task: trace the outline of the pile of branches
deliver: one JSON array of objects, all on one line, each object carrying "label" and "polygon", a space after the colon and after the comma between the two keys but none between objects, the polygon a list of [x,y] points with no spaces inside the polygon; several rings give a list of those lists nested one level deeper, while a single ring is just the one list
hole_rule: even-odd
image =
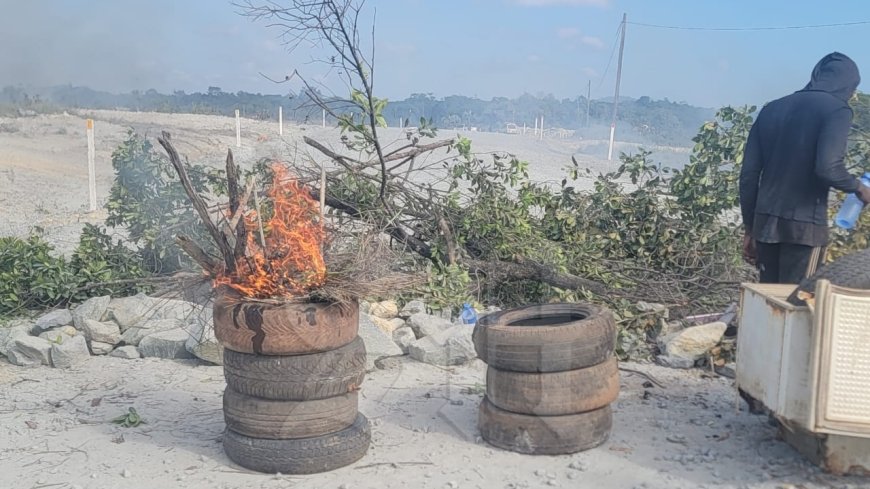
[{"label": "pile of branches", "polygon": [[[259,243],[265,247],[265,235],[261,215],[263,211],[260,200],[263,190],[252,175],[243,188],[240,169],[235,163],[232,151],[228,149],[225,169],[228,200],[227,204],[209,205],[208,198],[195,191],[185,166],[168,133],[164,130],[158,141],[165,150],[192,205],[211,239],[209,243],[198,243],[186,235],[178,234],[175,241],[183,251],[202,268],[208,278],[234,277],[248,272],[239,269],[239,265],[250,261],[249,235],[252,231],[245,223],[247,213],[254,211],[259,222]],[[324,259],[327,269],[326,279],[303,294],[294,295],[293,299],[303,299],[327,301],[344,305],[369,297],[386,297],[419,287],[424,280],[420,274],[397,271],[393,268],[398,259],[388,245],[380,239],[377,232],[346,233],[337,228],[327,228],[330,239],[325,242]],[[263,298],[243,297],[243,300],[280,301],[288,298]],[[249,207],[252,200],[255,208]]]},{"label": "pile of branches", "polygon": [[[360,22],[365,13],[363,0],[296,0],[274,1],[243,0],[238,3],[242,13],[276,28],[290,50],[309,45],[325,46],[332,53],[319,60],[350,89],[345,97],[313,86],[297,71],[284,77],[282,84],[300,80],[308,100],[337,120],[342,133],[341,146],[337,148],[307,137],[303,140],[316,156],[306,161],[295,161],[294,171],[312,183],[324,177],[328,191],[322,198],[336,216],[383,231],[397,251],[412,253],[434,274],[466,273],[470,295],[507,305],[535,300],[597,297],[609,302],[646,300],[684,308],[730,301],[737,290],[736,283],[742,278],[730,261],[739,248],[736,242],[732,252],[730,230],[704,229],[695,234],[680,217],[666,216],[655,208],[673,198],[661,195],[648,199],[647,194],[659,192],[651,187],[628,197],[612,192],[618,178],[601,177],[596,195],[610,195],[630,208],[613,212],[608,202],[596,202],[596,196],[580,195],[570,186],[571,177],[555,188],[529,180],[527,164],[506,153],[472,154],[469,141],[461,137],[437,140],[435,131],[425,119],[392,144],[382,138],[386,101],[375,96],[374,46],[366,53],[360,41]],[[644,241],[644,236],[634,235],[635,230],[667,234],[670,220],[687,237],[673,251]],[[634,229],[621,230],[623,214],[630,213],[634,201],[642,202],[656,220],[646,227],[634,217]],[[724,252],[707,246],[702,236],[719,241]],[[616,246],[605,241],[625,240],[632,245]],[[711,154],[731,154],[713,147]]]}]

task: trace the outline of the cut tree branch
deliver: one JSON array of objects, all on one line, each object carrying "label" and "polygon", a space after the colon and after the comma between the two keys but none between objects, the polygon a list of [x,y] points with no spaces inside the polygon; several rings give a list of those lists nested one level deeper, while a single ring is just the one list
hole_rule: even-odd
[{"label": "cut tree branch", "polygon": [[163,131],[161,137],[158,137],[158,141],[166,151],[172,164],[179,176],[181,183],[203,223],[206,227],[216,244],[224,259],[227,272],[232,275],[235,271],[235,266],[234,253],[225,235],[221,233],[217,226],[210,217],[207,205],[202,198],[195,190],[187,172],[183,164],[177,151],[171,143],[171,136],[169,132]]},{"label": "cut tree branch", "polygon": [[210,275],[215,276],[218,266],[218,262],[188,237],[183,235],[178,235],[176,238],[176,242],[183,251]]}]

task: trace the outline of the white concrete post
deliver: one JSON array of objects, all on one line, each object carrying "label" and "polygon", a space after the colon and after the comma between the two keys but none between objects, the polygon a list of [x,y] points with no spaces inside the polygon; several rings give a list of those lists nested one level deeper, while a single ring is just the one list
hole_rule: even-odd
[{"label": "white concrete post", "polygon": [[236,127],[236,133],[237,139],[236,146],[240,148],[241,146],[241,128],[240,113],[239,109],[235,109]]},{"label": "white concrete post", "polygon": [[540,140],[543,140],[544,132],[544,118],[545,117],[541,116],[540,133]]},{"label": "white concrete post", "polygon": [[537,115],[535,119],[534,136],[537,136],[538,132],[538,118]]},{"label": "white concrete post", "polygon": [[326,114],[325,110],[326,109],[322,110],[322,127],[326,128]]},{"label": "white concrete post", "polygon": [[279,136],[283,136],[283,107],[279,105],[278,118],[279,132]]},{"label": "white concrete post", "polygon": [[88,151],[87,155],[88,159],[89,196],[89,210],[92,212],[97,210],[96,186],[95,179],[95,148],[94,127],[94,123],[92,119],[87,119],[86,125],[87,129],[87,137]]}]

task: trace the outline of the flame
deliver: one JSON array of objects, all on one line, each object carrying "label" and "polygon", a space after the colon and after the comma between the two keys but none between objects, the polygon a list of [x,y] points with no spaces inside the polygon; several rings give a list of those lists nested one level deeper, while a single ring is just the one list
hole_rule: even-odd
[{"label": "flame", "polygon": [[326,270],[322,250],[325,235],[320,214],[320,206],[297,180],[291,177],[284,166],[276,163],[271,166],[275,177],[267,194],[273,206],[273,216],[264,223],[265,249],[260,242],[260,229],[256,210],[249,211],[244,218],[247,231],[247,255],[237,260],[236,273],[231,276],[222,272],[215,280],[215,286],[226,285],[240,292],[243,296],[255,298],[287,298],[301,295],[325,282]]}]

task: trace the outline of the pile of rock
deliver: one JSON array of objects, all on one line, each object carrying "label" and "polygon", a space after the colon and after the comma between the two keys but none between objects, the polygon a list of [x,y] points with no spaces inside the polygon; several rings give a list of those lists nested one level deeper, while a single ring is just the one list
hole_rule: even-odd
[{"label": "pile of rock", "polygon": [[460,365],[474,359],[476,355],[472,341],[473,326],[455,323],[448,314],[428,315],[426,304],[420,300],[412,300],[400,309],[395,301],[386,301],[369,304],[362,302],[360,314],[360,336],[364,339],[369,356],[369,368],[373,367],[374,361],[380,358],[392,356],[408,355],[417,361],[442,366]]},{"label": "pile of rock", "polygon": [[67,368],[91,355],[107,355],[131,359],[145,357],[180,359],[197,357],[210,363],[221,364],[222,352],[212,333],[212,308],[181,300],[153,298],[140,294],[135,296],[114,299],[108,296],[92,298],[71,309],[58,309],[43,315],[34,321],[16,320],[8,327],[0,328],[0,353],[15,365],[26,366],[48,365],[58,368]]}]

